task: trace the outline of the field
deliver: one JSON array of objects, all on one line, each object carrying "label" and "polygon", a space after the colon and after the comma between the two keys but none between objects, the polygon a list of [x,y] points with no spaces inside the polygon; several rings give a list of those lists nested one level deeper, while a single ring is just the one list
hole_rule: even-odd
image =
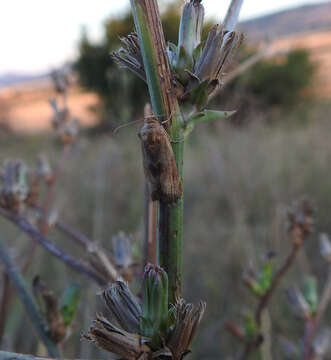
[{"label": "field", "polygon": [[[270,127],[256,125],[243,129],[235,129],[225,124],[212,128],[198,127],[187,147],[187,159],[185,165],[185,289],[185,297],[194,303],[200,299],[208,299],[208,309],[196,347],[195,358],[215,359],[234,352],[234,344],[223,328],[225,321],[240,318],[242,307],[253,303],[252,298],[241,281],[243,268],[251,263],[255,267],[261,260],[260,255],[273,248],[278,254],[277,264],[283,260],[290,247],[284,230],[287,205],[306,194],[313,200],[317,210],[315,231],[306,244],[297,264],[280,287],[271,305],[269,313],[274,323],[271,330],[273,359],[283,359],[277,348],[279,337],[291,329],[293,340],[304,331],[294,319],[284,296],[284,289],[293,283],[300,284],[303,272],[318,274],[321,287],[325,278],[325,267],[319,259],[317,241],[319,232],[331,233],[330,214],[331,205],[329,160],[331,156],[329,141],[331,123],[326,119],[331,106],[326,104],[310,109],[306,115],[310,121],[297,127],[298,120],[293,114],[281,125]],[[55,205],[59,211],[60,218],[80,229],[92,239],[100,241],[107,248],[111,248],[111,237],[121,230],[131,234],[139,254],[143,233],[143,176],[136,130],[129,127],[121,130],[117,135],[96,139],[81,138],[74,148],[66,165],[58,187]],[[44,148],[54,163],[58,149],[50,136],[5,138],[1,142],[0,159],[23,157],[32,167],[34,157]],[[95,312],[100,309],[101,301],[94,295],[98,288],[90,285],[84,288],[80,311],[75,323],[77,330],[64,349],[68,357],[77,356],[88,358],[92,349],[88,344],[79,341],[79,333],[86,329]],[[55,289],[60,292],[66,284],[74,280],[86,285],[82,279],[50,257],[40,248],[36,260],[29,272],[28,279],[38,273]],[[25,314],[15,311],[6,334],[6,348],[15,348],[15,341],[19,342],[18,349],[23,352],[36,352],[36,344],[24,327],[16,328]],[[15,255],[19,258],[23,250],[28,248],[29,240],[1,219],[1,225],[8,244],[15,248]],[[80,253],[60,235],[53,230],[51,237],[58,245],[79,255]]]}]

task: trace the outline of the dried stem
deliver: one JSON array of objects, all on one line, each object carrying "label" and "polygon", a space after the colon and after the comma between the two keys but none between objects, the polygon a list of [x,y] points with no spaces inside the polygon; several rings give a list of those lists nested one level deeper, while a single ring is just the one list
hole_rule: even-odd
[{"label": "dried stem", "polygon": [[47,326],[46,325],[41,317],[39,310],[34,300],[30,294],[27,286],[24,281],[24,280],[19,271],[14,265],[9,255],[1,238],[0,240],[0,257],[5,267],[7,273],[16,289],[19,296],[24,306],[26,311],[32,322],[41,340],[44,344],[50,356],[58,357],[59,355],[58,349],[51,339],[47,330]]},{"label": "dried stem", "polygon": [[20,216],[11,213],[1,208],[0,209],[0,215],[8,220],[17,226],[27,234],[35,241],[37,242],[49,252],[77,272],[86,275],[95,281],[100,285],[105,285],[105,280],[90,269],[79,261],[64,252],[60,249],[46,237],[36,228],[32,225],[24,218]]}]

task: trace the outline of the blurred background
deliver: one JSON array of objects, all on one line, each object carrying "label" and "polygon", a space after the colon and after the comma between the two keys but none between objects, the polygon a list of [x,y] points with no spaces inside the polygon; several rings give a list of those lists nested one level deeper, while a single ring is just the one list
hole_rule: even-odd
[{"label": "blurred background", "polygon": [[[278,290],[268,312],[273,323],[270,333],[272,340],[266,359],[284,359],[278,350],[278,339],[289,332],[294,340],[302,334],[302,326],[291,315],[284,297],[284,289],[291,284],[301,282],[303,272],[317,275],[321,285],[325,279],[325,269],[319,259],[316,240],[320,232],[331,233],[330,142],[331,122],[331,2],[305,1],[298,0],[269,2],[246,0],[243,6],[239,28],[245,35],[245,41],[228,70],[224,88],[211,105],[216,109],[237,110],[237,114],[227,120],[197,127],[187,143],[185,163],[184,297],[190,301],[206,300],[208,304],[206,315],[196,340],[194,358],[223,359],[236,352],[236,344],[223,328],[226,321],[239,319],[243,307],[249,307],[254,301],[241,281],[243,269],[248,265],[257,266],[264,253],[272,249],[278,254],[277,263],[281,263],[291,247],[284,231],[284,216],[287,205],[304,195],[312,199],[317,209],[315,232],[308,241],[296,264]],[[132,124],[113,132],[120,126],[142,118],[144,105],[148,98],[145,84],[124,70],[119,70],[109,54],[120,46],[119,38],[133,30],[133,22],[129,10],[129,1],[83,3],[59,1],[55,4],[35,0],[32,5],[13,0],[3,5],[0,15],[0,161],[10,158],[22,159],[31,167],[40,153],[46,154],[54,166],[61,150],[52,129],[52,111],[48,100],[57,96],[51,74],[55,71],[65,71],[70,84],[66,102],[72,115],[80,121],[81,131],[66,162],[57,186],[54,204],[61,218],[110,249],[112,236],[123,230],[132,237],[137,258],[142,252],[144,201],[144,182],[139,142],[136,135],[141,124]],[[66,358],[106,358],[104,354],[80,339],[80,334],[87,329],[102,301],[95,295],[98,289],[39,248],[26,275],[27,283],[38,273],[55,292],[61,292],[69,282],[78,281],[82,286],[82,296],[72,336],[63,347]],[[13,300],[1,349],[37,354],[38,344],[18,300]],[[164,28],[167,40],[177,43],[177,32],[182,1],[162,1],[161,5]],[[22,252],[29,247],[30,240],[11,224],[0,218],[1,233],[10,247],[12,256],[19,261]],[[213,23],[221,22],[230,1],[205,0],[206,15],[205,34]],[[61,234],[52,231],[49,236],[56,243],[70,252],[82,256]],[[244,70],[236,71],[252,57],[255,61]],[[326,318],[331,319],[331,310]]]}]

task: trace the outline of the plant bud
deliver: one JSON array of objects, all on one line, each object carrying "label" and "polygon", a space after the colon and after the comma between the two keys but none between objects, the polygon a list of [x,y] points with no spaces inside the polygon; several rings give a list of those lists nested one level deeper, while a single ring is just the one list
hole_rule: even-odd
[{"label": "plant bud", "polygon": [[118,281],[113,284],[107,289],[103,291],[102,295],[112,315],[121,327],[126,331],[134,333],[138,333],[140,328],[141,307],[134,295],[131,292],[129,288],[123,281]]},{"label": "plant bud", "polygon": [[303,286],[304,297],[310,307],[311,313],[314,314],[316,313],[318,305],[318,295],[317,282],[316,278],[310,276],[305,279]]},{"label": "plant bud", "polygon": [[185,4],[182,11],[180,23],[179,33],[178,48],[178,53],[182,47],[186,54],[192,58],[194,51],[201,42],[201,36],[203,24],[204,16],[204,8],[200,0],[191,0]]},{"label": "plant bud", "polygon": [[327,262],[331,263],[331,242],[327,234],[321,234],[319,239],[320,243],[320,252],[322,256]]},{"label": "plant bud", "polygon": [[161,267],[152,264],[148,264],[145,269],[143,280],[143,315],[141,321],[141,330],[143,335],[152,338],[152,346],[159,345],[160,343],[160,335],[166,336],[168,321],[168,277],[165,271]]},{"label": "plant bud", "polygon": [[28,170],[26,166],[22,161],[16,160],[7,160],[4,164],[2,176],[2,186],[0,190],[0,200],[1,206],[8,208],[14,211],[19,211],[26,200],[29,194],[29,187]]}]

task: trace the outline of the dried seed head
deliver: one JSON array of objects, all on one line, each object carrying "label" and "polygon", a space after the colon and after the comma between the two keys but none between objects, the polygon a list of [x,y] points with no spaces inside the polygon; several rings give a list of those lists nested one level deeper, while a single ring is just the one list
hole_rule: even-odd
[{"label": "dried seed head", "polygon": [[298,287],[294,287],[287,289],[286,293],[287,297],[287,298],[295,314],[300,317],[306,319],[310,319],[311,315],[311,311],[310,307],[302,293],[296,288]]},{"label": "dried seed head", "polygon": [[6,208],[10,209],[14,211],[20,211],[28,197],[30,188],[29,183],[28,169],[22,161],[18,160],[6,160],[3,166],[1,178],[0,197],[0,205]]},{"label": "dried seed head", "polygon": [[320,252],[322,256],[327,262],[331,263],[331,242],[327,234],[321,234],[319,238],[320,244]]},{"label": "dried seed head", "polygon": [[137,360],[146,352],[150,352],[150,350],[140,335],[127,332],[112,325],[107,319],[100,315],[97,315],[97,318],[93,322],[88,332],[84,337],[85,338],[104,350],[115,354],[124,359],[131,360]]},{"label": "dried seed head", "polygon": [[140,318],[142,314],[141,306],[140,305],[135,297],[131,292],[127,284],[121,281],[117,281],[108,288],[103,291],[102,295],[105,301],[112,316],[124,330],[134,333],[138,333],[140,329]]},{"label": "dried seed head", "polygon": [[167,345],[171,350],[174,360],[179,360],[183,358],[188,352],[190,346],[203,316],[206,307],[206,303],[200,302],[196,308],[191,304],[187,304],[184,300],[180,300],[175,306],[174,312],[175,318],[175,323],[174,328],[170,336],[169,341]]},{"label": "dried seed head", "polygon": [[37,159],[37,173],[38,177],[44,180],[48,183],[52,181],[53,177],[53,172],[50,164],[48,159],[45,154],[40,154]]},{"label": "dried seed head", "polygon": [[134,73],[144,81],[146,81],[146,76],[143,64],[143,61],[137,34],[136,33],[132,33],[125,37],[121,37],[120,39],[125,46],[121,48],[117,51],[114,51],[111,55],[113,59],[118,65],[127,69]]},{"label": "dried seed head", "polygon": [[288,232],[291,234],[294,244],[301,245],[306,237],[312,233],[313,229],[314,219],[313,220],[314,211],[312,203],[308,198],[304,198],[296,202],[292,205],[288,211],[287,215],[288,221]]}]

